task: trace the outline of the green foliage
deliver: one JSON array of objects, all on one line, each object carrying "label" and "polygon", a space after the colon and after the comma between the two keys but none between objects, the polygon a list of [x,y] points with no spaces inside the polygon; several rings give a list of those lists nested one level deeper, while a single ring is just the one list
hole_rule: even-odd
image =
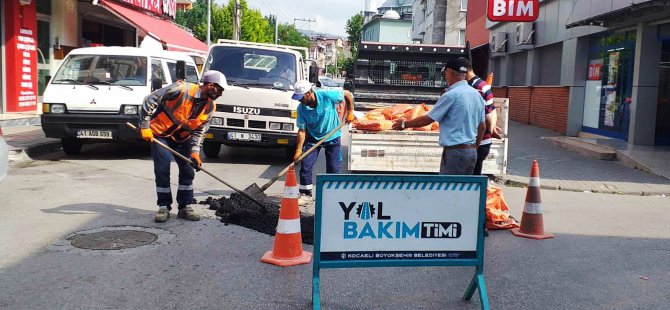
[{"label": "green foliage", "polygon": [[356,55],[358,46],[361,40],[361,36],[363,23],[363,16],[360,12],[348,19],[346,23],[346,31],[348,35],[348,39],[350,43],[352,55]]},{"label": "green foliage", "polygon": [[279,44],[286,45],[304,47],[310,47],[311,43],[309,37],[300,33],[293,25],[284,23],[280,23],[278,28]]}]

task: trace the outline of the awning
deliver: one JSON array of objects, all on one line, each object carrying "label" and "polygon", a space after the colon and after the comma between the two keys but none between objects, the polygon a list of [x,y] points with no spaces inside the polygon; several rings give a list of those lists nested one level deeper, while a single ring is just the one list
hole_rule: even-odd
[{"label": "awning", "polygon": [[598,26],[611,28],[614,26],[622,26],[622,24],[628,21],[633,22],[640,18],[649,15],[661,14],[662,15],[668,13],[667,9],[670,8],[670,3],[666,0],[655,0],[639,1],[635,2],[628,6],[620,9],[611,11],[600,15],[591,17],[581,20],[566,24],[566,29],[581,26]]},{"label": "awning", "polygon": [[148,15],[131,9],[108,0],[100,0],[99,4],[115,15],[124,20],[135,27],[147,32],[150,36],[167,45],[169,51],[193,52],[201,54],[205,54],[209,51],[206,44],[200,41],[192,35],[171,22]]}]

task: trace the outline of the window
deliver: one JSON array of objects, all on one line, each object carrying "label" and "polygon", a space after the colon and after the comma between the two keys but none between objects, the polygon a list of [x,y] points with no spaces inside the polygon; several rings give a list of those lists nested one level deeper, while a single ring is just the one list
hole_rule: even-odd
[{"label": "window", "polygon": [[67,58],[65,62],[59,70],[53,80],[53,84],[87,84],[110,85],[137,86],[142,86],[146,85],[146,76],[147,72],[146,65],[146,57],[127,56],[89,55],[74,55]]},{"label": "window", "polygon": [[459,10],[463,11],[467,11],[467,8],[468,0],[461,0],[461,9]]},{"label": "window", "polygon": [[161,80],[163,85],[167,85],[167,81],[166,76],[163,69],[162,64],[160,60],[155,59],[151,61],[151,70],[152,80],[155,79],[159,79]]},{"label": "window", "polygon": [[458,44],[461,46],[465,46],[466,44],[466,33],[465,29],[460,29],[459,32]]},{"label": "window", "polygon": [[[185,81],[191,83],[198,83],[198,79],[195,67],[187,64],[186,68],[185,77]],[[176,62],[169,62],[167,63],[170,75],[173,82],[177,81]]]},{"label": "window", "polygon": [[246,47],[235,47],[219,46],[213,48],[203,70],[217,70],[221,72],[226,76],[228,83],[252,87],[289,89],[297,79],[296,71],[298,67],[296,56],[288,52],[258,49]]}]

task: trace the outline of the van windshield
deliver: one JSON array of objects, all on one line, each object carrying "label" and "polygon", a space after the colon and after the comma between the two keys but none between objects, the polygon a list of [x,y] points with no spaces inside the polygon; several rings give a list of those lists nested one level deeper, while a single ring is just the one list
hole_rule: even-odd
[{"label": "van windshield", "polygon": [[217,70],[223,73],[226,77],[229,84],[253,87],[263,87],[283,89],[291,89],[296,80],[296,57],[291,53],[242,47],[215,46],[212,50],[207,61],[205,70]]},{"label": "van windshield", "polygon": [[71,55],[62,65],[53,79],[51,84],[79,84],[133,86],[143,86],[147,85],[147,71],[147,57],[131,56],[101,55]]}]

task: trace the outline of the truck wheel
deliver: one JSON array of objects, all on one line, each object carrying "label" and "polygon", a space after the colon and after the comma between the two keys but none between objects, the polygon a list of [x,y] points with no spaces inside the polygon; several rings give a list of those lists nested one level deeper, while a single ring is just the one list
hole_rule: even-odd
[{"label": "truck wheel", "polygon": [[209,158],[218,158],[221,148],[221,143],[214,141],[205,141],[203,144],[203,151],[206,157]]},{"label": "truck wheel", "polygon": [[61,141],[62,148],[65,153],[69,155],[76,155],[80,154],[83,144],[84,143],[80,141],[72,138],[62,138]]}]

